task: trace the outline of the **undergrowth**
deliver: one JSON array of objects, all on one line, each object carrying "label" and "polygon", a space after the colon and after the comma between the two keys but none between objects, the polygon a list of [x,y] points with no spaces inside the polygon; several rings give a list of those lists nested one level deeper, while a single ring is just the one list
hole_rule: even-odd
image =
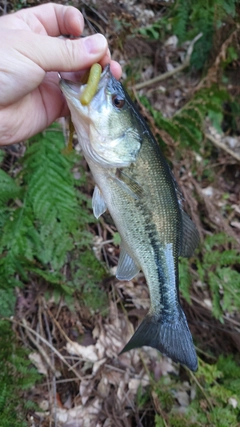
[{"label": "undergrowth", "polygon": [[[192,39],[202,31],[202,36],[195,46],[191,58],[191,69],[212,67],[212,63],[216,60],[211,73],[205,72],[197,88],[194,88],[183,105],[170,117],[165,117],[163,113],[155,108],[146,95],[141,95],[139,99],[141,103],[150,113],[157,128],[169,135],[175,144],[175,159],[178,161],[188,157],[188,151],[195,153],[195,159],[203,163],[199,169],[196,161],[191,164],[191,174],[198,183],[205,181],[205,186],[210,185],[215,179],[211,164],[212,159],[216,160],[216,148],[208,143],[208,128],[214,129],[218,135],[238,135],[239,96],[232,93],[226,72],[226,68],[236,60],[236,42],[231,40],[232,44],[224,45],[226,38],[236,30],[236,0],[226,0],[210,1],[204,4],[200,1],[186,1],[178,0],[168,8],[164,17],[150,26],[140,30],[141,34],[150,39],[160,39],[168,37],[169,32],[177,35],[179,44]],[[210,292],[213,316],[223,322],[224,313],[232,314],[240,310],[240,276],[239,269],[240,255],[235,241],[225,233],[211,233],[205,238],[198,251],[195,263],[195,273],[203,289],[207,288]],[[190,288],[192,280],[188,260],[181,259],[180,268],[180,288],[185,299],[190,303]],[[226,209],[222,216],[229,215]],[[216,44],[214,37],[219,37]]]},{"label": "undergrowth", "polygon": [[144,36],[154,40],[163,40],[169,35],[175,34],[178,39],[179,45],[191,40],[202,32],[202,36],[197,42],[193,53],[191,57],[191,65],[194,69],[199,70],[205,68],[208,62],[211,58],[213,48],[220,45],[221,40],[220,33],[224,28],[224,36],[231,34],[232,29],[231,26],[234,25],[234,20],[237,14],[236,10],[237,4],[237,0],[211,0],[206,2],[190,0],[177,0],[170,4],[162,18],[146,28],[139,29],[138,32]]},{"label": "undergrowth", "polygon": [[141,103],[146,107],[153,117],[156,125],[159,129],[164,130],[171,136],[176,143],[179,143],[180,147],[185,149],[190,148],[198,152],[202,149],[205,138],[205,120],[208,119],[217,130],[220,131],[224,115],[223,108],[223,103],[229,101],[230,97],[226,90],[220,88],[216,85],[213,85],[209,88],[205,88],[197,92],[195,96],[179,110],[176,113],[171,119],[165,118],[161,112],[153,108],[146,96],[141,96],[140,99]]},{"label": "undergrowth", "polygon": [[[174,143],[174,162],[181,161],[182,171],[188,162],[188,172],[193,178],[188,187],[188,192],[194,179],[201,189],[197,194],[192,187],[192,195],[202,207],[200,191],[205,187],[217,185],[216,174],[217,168],[213,169],[212,164],[218,161],[218,150],[208,140],[209,129],[221,136],[230,135],[237,139],[239,135],[238,119],[239,115],[239,100],[238,89],[232,92],[228,70],[235,69],[235,62],[239,56],[239,44],[231,36],[236,30],[239,19],[236,0],[221,0],[204,2],[177,0],[167,7],[162,19],[139,31],[145,38],[165,42],[169,36],[177,35],[179,48],[192,39],[201,32],[203,36],[195,43],[188,71],[188,76],[193,70],[198,77],[198,86],[194,85],[181,105],[170,118],[156,108],[152,101],[153,97],[143,94],[139,98],[140,102],[149,113],[156,128],[164,132]],[[216,363],[208,364],[199,358],[199,371],[195,374],[190,373],[191,390],[187,391],[189,397],[193,394],[185,408],[181,403],[181,414],[176,404],[178,397],[185,391],[183,383],[176,377],[162,377],[158,383],[153,381],[148,391],[138,396],[138,404],[145,406],[151,395],[157,413],[155,417],[155,427],[167,427],[227,426],[238,427],[240,422],[239,400],[240,390],[240,372],[239,357],[230,355],[226,357],[220,356]],[[217,222],[211,229],[211,222],[204,224],[204,213],[197,212],[202,225],[203,239],[193,258],[180,260],[180,293],[191,304],[191,287],[194,279],[198,289],[198,295],[202,295],[203,299],[208,295],[212,315],[222,323],[227,318],[237,316],[240,310],[240,255],[236,240],[228,235]],[[221,208],[223,221],[227,224],[232,209],[228,204]],[[166,88],[166,97],[171,87],[168,83],[161,82]],[[173,85],[176,89],[178,77],[181,85],[181,77],[177,75]],[[159,138],[161,145],[165,149],[164,142]]]},{"label": "undergrowth", "polygon": [[[227,357],[220,356],[216,364],[210,365],[200,361],[198,373],[190,375],[190,389],[186,389],[183,383],[177,378],[169,380],[169,377],[163,377],[156,383],[152,382],[152,389],[155,394],[155,403],[162,409],[161,414],[155,414],[155,427],[164,427],[167,425],[174,427],[184,427],[187,425],[191,427],[204,426],[214,426],[223,427],[227,426],[236,427],[239,425],[240,412],[239,411],[240,367],[231,356]],[[186,400],[190,400],[189,404],[186,403],[183,413],[178,413],[176,404],[176,400],[180,399],[185,395]]]},{"label": "undergrowth", "polygon": [[203,35],[196,45],[196,48],[191,58],[191,64],[197,69],[201,69],[205,64],[211,53],[214,43],[218,43],[219,30],[236,16],[236,9],[237,0],[212,0],[205,2],[190,0],[179,0],[173,5],[172,27],[173,31],[178,37],[180,43],[192,39],[202,31]]},{"label": "undergrowth", "polygon": [[[95,221],[90,211],[89,200],[77,187],[81,186],[85,180],[83,170],[80,179],[75,179],[72,170],[76,165],[81,169],[79,164],[80,160],[76,153],[64,154],[64,139],[60,128],[53,127],[29,141],[26,151],[20,162],[20,170],[15,176],[8,174],[2,169],[0,173],[0,184],[1,188],[0,203],[0,249],[1,253],[0,264],[0,315],[9,316],[13,313],[15,301],[15,286],[22,287],[29,281],[31,276],[37,281],[41,280],[54,286],[56,294],[62,293],[70,297],[81,283],[84,288],[85,281],[96,290],[96,286],[104,275],[105,271],[102,267],[96,268],[97,262],[92,254],[91,244],[92,236],[88,229],[88,224]],[[72,252],[71,271],[68,281],[63,274],[62,268],[68,261],[69,252]],[[77,273],[81,256],[84,261],[81,276]],[[105,297],[95,299],[101,303]],[[98,289],[98,296],[102,293]]]},{"label": "undergrowth", "polygon": [[[107,297],[98,285],[105,274],[105,269],[96,259],[92,251],[92,237],[87,226],[94,221],[90,209],[89,200],[79,189],[84,184],[85,178],[80,166],[80,160],[76,153],[64,154],[64,138],[59,128],[53,127],[28,141],[24,156],[6,172],[5,151],[0,151],[0,161],[3,167],[0,172],[0,315],[5,317],[13,315],[16,301],[15,287],[22,288],[30,282],[52,286],[47,289],[56,296],[64,295],[69,307],[73,307],[73,295],[77,292],[77,297],[90,307],[93,312],[99,309],[104,311],[107,305]],[[190,404],[179,414],[176,409],[175,401],[183,385],[178,377],[163,376],[157,384],[153,380],[147,393],[139,391],[138,406],[142,408],[153,395],[156,409],[155,427],[238,426],[240,421],[239,405],[240,381],[239,361],[232,356],[221,357],[211,365],[201,360],[197,374],[189,374],[192,395]],[[228,78],[225,73],[226,67],[237,59],[236,46],[230,46],[226,52],[225,59],[218,62],[219,72],[215,81],[210,80],[190,95],[186,102],[171,118],[167,118],[153,107],[147,96],[142,95],[139,100],[151,114],[157,127],[167,133],[177,143],[176,157],[183,158],[188,149],[200,154],[207,163],[215,156],[214,148],[208,149],[210,159],[205,159],[206,149],[206,119],[221,135],[223,128],[226,105],[230,113],[227,123],[229,135],[236,131],[239,112],[239,99],[228,91]],[[199,0],[177,0],[169,6],[165,16],[150,26],[138,31],[147,38],[164,41],[169,35],[176,34],[180,46],[202,32],[202,36],[196,44],[191,59],[191,70],[200,70],[204,73],[213,62],[220,45],[235,29],[236,0],[222,0],[203,2]],[[193,270],[203,291],[207,289],[211,298],[213,315],[223,323],[225,314],[231,315],[240,310],[240,291],[239,254],[231,239],[224,233],[213,233],[210,229],[202,242],[194,261],[183,259],[180,264],[180,289],[184,298],[191,304],[190,286],[192,282],[191,271]],[[26,408],[31,409],[31,402],[22,403],[20,399],[39,377],[27,361],[27,353],[16,345],[8,322],[0,321],[0,412],[1,426],[25,427],[24,415]],[[199,183],[202,178],[193,164],[191,172]],[[80,178],[75,178],[73,171],[76,166],[80,169]],[[124,31],[128,29],[125,23]]]},{"label": "undergrowth", "polygon": [[[107,297],[99,285],[106,274],[105,270],[92,252],[92,235],[88,230],[88,224],[95,222],[90,210],[89,199],[79,190],[85,181],[85,175],[80,163],[80,157],[75,153],[65,154],[65,145],[62,131],[58,126],[54,126],[28,141],[24,155],[7,173],[4,169],[5,152],[1,151],[1,160],[3,167],[0,171],[0,292],[0,317],[8,317],[13,314],[16,302],[16,288],[23,288],[30,283],[38,289],[46,289],[45,298],[53,295],[56,301],[63,295],[70,309],[74,308],[74,296],[91,309],[106,311]],[[34,385],[38,376],[26,357],[26,352],[15,345],[14,338],[8,323],[0,321],[0,426],[26,427],[26,412],[36,408],[24,398],[24,390]],[[78,180],[74,178],[74,167],[77,171]]]},{"label": "undergrowth", "polygon": [[[195,273],[199,280],[199,287],[201,283],[202,290],[209,289],[211,298],[213,316],[222,322],[224,322],[223,316],[227,314],[233,314],[240,311],[240,274],[236,267],[239,265],[240,257],[239,251],[231,246],[235,241],[224,233],[218,233],[211,236],[207,236],[199,249],[195,260],[196,266]],[[181,259],[180,266],[180,289],[183,297],[191,304],[190,289],[192,280],[189,265],[189,261],[185,259]],[[228,245],[230,249],[223,249]]]},{"label": "undergrowth", "polygon": [[8,427],[12,426],[17,427],[27,427],[26,418],[26,413],[30,410],[36,410],[37,408],[33,402],[27,399],[23,399],[27,391],[36,384],[36,381],[40,380],[40,376],[34,367],[32,367],[30,362],[27,357],[28,353],[24,348],[18,346],[17,344],[9,322],[7,321],[0,320],[0,423],[1,427]]}]

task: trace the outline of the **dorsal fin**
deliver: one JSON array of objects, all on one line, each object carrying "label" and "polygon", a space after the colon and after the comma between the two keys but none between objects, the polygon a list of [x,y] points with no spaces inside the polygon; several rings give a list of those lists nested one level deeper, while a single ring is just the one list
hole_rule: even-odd
[{"label": "dorsal fin", "polygon": [[182,210],[181,209],[182,221],[182,227],[183,231],[182,238],[181,246],[179,255],[185,257],[190,257],[192,256],[194,251],[198,245],[200,240],[199,234],[197,229],[195,225],[187,214]]}]

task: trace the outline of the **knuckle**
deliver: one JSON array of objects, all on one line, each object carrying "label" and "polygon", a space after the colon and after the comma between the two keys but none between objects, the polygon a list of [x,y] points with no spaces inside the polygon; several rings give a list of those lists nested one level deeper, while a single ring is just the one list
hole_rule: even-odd
[{"label": "knuckle", "polygon": [[70,61],[70,65],[76,68],[78,65],[79,67],[80,58],[79,51],[79,47],[73,40],[67,39],[65,41],[65,48],[67,55],[67,60]]}]

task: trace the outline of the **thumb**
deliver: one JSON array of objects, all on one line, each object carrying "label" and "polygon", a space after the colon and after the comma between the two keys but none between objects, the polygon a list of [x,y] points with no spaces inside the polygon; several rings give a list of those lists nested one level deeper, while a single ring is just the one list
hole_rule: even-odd
[{"label": "thumb", "polygon": [[45,36],[47,35],[31,34],[30,40],[27,32],[28,40],[20,45],[17,50],[20,52],[38,65],[45,71],[77,71],[89,67],[95,62],[100,61],[105,55],[109,55],[108,50],[108,44],[106,39],[103,35],[99,34],[77,39],[67,39]]}]

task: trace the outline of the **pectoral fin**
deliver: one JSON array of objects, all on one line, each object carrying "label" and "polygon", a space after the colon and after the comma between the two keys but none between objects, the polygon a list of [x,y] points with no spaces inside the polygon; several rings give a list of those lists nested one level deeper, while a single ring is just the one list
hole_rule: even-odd
[{"label": "pectoral fin", "polygon": [[179,255],[185,257],[189,257],[191,256],[198,245],[200,240],[198,231],[195,225],[186,213],[182,210],[181,209],[182,219],[182,225],[183,229],[182,242]]},{"label": "pectoral fin", "polygon": [[101,192],[98,187],[99,186],[95,186],[93,194],[92,201],[93,212],[95,217],[98,218],[106,211],[107,207],[104,199]]},{"label": "pectoral fin", "polygon": [[116,175],[111,175],[111,177],[124,192],[129,195],[136,200],[140,199],[142,195],[143,191],[139,184],[130,177],[123,172],[119,169],[117,169],[117,171]]},{"label": "pectoral fin", "polygon": [[116,276],[119,280],[130,280],[135,277],[138,273],[140,269],[139,268],[129,254],[128,254],[123,245],[122,245],[117,269]]}]

